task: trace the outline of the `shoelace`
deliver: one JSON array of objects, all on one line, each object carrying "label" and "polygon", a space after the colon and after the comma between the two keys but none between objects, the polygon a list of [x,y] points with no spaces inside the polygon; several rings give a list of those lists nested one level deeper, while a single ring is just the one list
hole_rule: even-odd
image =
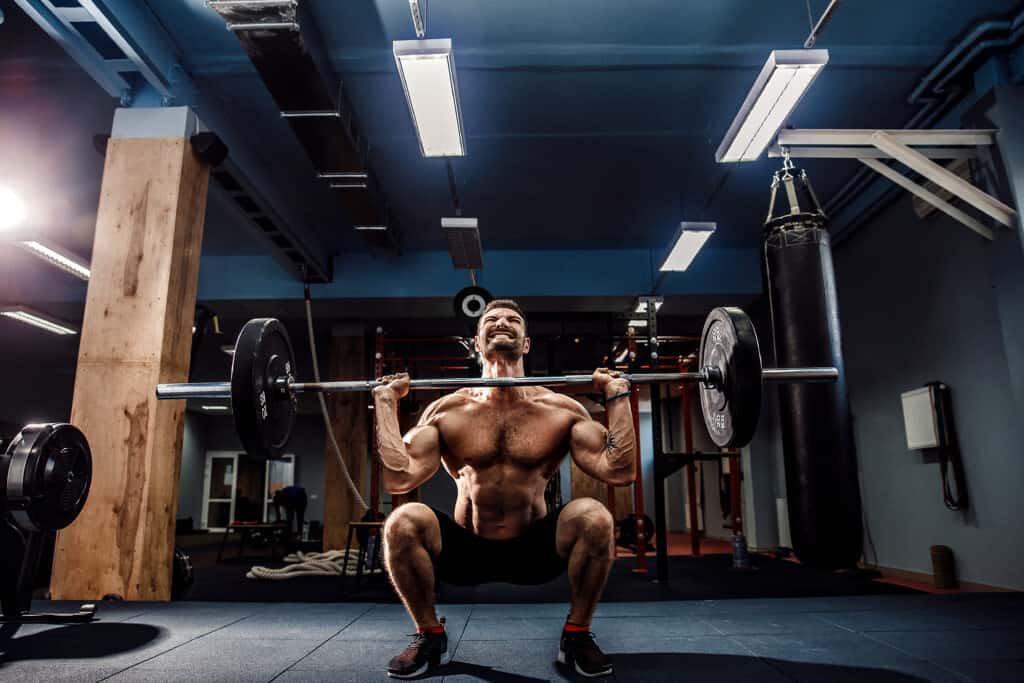
[{"label": "shoelace", "polygon": [[441,635],[439,634],[416,633],[412,634],[405,634],[409,637],[413,638],[413,642],[407,647],[407,649],[420,647],[428,640],[430,636]]}]

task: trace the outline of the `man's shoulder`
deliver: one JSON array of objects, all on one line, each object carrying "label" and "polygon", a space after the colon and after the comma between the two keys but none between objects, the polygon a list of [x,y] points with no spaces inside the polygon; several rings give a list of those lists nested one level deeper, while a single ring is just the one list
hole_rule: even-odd
[{"label": "man's shoulder", "polygon": [[421,424],[436,420],[443,416],[447,412],[456,410],[472,399],[466,394],[462,393],[463,389],[453,393],[444,395],[430,403],[423,412],[420,419]]},{"label": "man's shoulder", "polygon": [[544,403],[552,406],[569,410],[575,413],[587,414],[586,410],[579,401],[569,395],[553,391],[551,389],[540,387],[543,391],[537,395],[537,400]]},{"label": "man's shoulder", "polygon": [[452,393],[444,395],[434,401],[430,407],[436,409],[449,409],[464,405],[473,401],[468,389],[460,389]]}]

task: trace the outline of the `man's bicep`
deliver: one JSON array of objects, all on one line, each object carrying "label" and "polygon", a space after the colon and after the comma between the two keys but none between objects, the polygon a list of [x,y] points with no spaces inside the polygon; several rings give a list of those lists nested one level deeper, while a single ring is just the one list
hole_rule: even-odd
[{"label": "man's bicep", "polygon": [[603,450],[606,444],[607,430],[598,422],[588,416],[580,419],[573,425],[571,432],[570,445],[573,456],[597,453]]},{"label": "man's bicep", "polygon": [[439,428],[432,424],[419,424],[407,432],[403,439],[406,444],[408,454],[411,459],[419,461],[439,461],[441,452],[441,437]]}]

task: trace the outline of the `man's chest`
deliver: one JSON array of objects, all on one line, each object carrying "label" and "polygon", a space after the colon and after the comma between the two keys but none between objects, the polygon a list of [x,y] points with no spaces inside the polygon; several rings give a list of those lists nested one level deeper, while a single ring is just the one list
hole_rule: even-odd
[{"label": "man's chest", "polygon": [[479,467],[500,463],[516,464],[528,468],[538,466],[564,454],[567,449],[573,420],[567,411],[534,404],[503,406],[474,405],[444,418],[439,427],[446,449],[460,464]]}]

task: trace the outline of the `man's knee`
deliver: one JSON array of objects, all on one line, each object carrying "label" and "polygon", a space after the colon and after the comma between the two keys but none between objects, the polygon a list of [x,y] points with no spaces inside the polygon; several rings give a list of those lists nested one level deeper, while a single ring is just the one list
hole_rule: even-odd
[{"label": "man's knee", "polygon": [[431,540],[431,526],[436,524],[436,517],[431,509],[425,505],[418,503],[408,503],[391,512],[384,525],[384,536],[385,546],[388,552],[403,552],[422,546],[432,545]]},{"label": "man's knee", "polygon": [[583,498],[573,501],[574,524],[577,541],[582,542],[595,551],[610,551],[614,538],[614,520],[611,514],[603,504],[593,498]]}]

